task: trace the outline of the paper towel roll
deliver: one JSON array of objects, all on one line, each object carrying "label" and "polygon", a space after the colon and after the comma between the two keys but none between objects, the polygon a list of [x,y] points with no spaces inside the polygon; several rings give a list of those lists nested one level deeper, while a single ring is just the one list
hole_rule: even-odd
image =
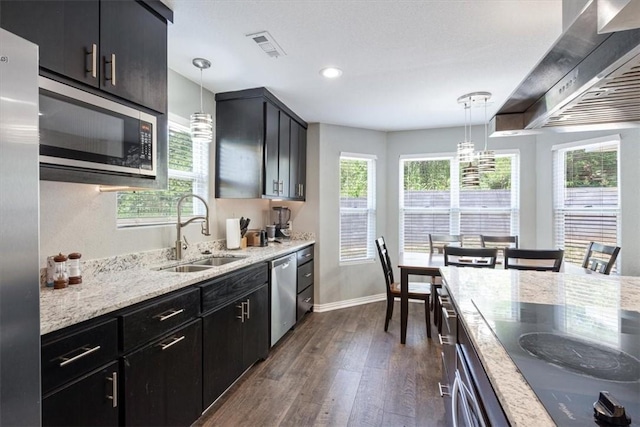
[{"label": "paper towel roll", "polygon": [[241,238],[240,231],[240,218],[231,218],[226,220],[226,243],[227,249],[236,249],[240,247],[240,242]]}]

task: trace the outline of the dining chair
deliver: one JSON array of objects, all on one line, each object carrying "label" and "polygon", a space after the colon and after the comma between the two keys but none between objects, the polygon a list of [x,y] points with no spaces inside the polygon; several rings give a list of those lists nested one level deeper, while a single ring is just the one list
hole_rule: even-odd
[{"label": "dining chair", "polygon": [[518,236],[500,235],[480,235],[482,248],[489,247],[495,247],[499,249],[502,249],[507,246],[515,248],[519,248],[518,240]]},{"label": "dining chair", "polygon": [[585,254],[582,267],[604,274],[609,275],[614,265],[621,247],[604,245],[594,242],[590,242]]},{"label": "dining chair", "polygon": [[559,272],[562,264],[564,252],[562,249],[553,250],[519,249],[506,247],[504,250],[504,269],[510,269],[544,271]]},{"label": "dining chair", "polygon": [[465,267],[484,268],[495,268],[498,250],[497,248],[470,248],[446,246],[444,249],[444,265],[447,266]]},{"label": "dining chair", "polygon": [[[382,236],[376,239],[376,244],[385,279],[387,294],[387,306],[384,330],[386,332],[393,313],[394,302],[396,298],[400,299],[401,293],[400,283],[394,280],[392,265],[384,239]],[[431,284],[422,282],[409,282],[409,291],[408,295],[410,299],[416,299],[424,301],[425,305],[425,316],[427,332],[427,336],[431,338],[430,309]]]},{"label": "dining chair", "polygon": [[429,247],[430,253],[444,253],[444,247],[451,245],[458,246],[463,246],[463,240],[461,235],[447,235],[429,234]]}]

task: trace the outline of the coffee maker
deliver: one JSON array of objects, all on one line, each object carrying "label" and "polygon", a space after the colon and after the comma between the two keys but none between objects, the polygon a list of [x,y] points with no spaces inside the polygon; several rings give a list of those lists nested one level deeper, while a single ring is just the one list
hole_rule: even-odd
[{"label": "coffee maker", "polygon": [[273,207],[272,210],[273,210],[272,215],[273,222],[276,228],[276,238],[290,238],[291,231],[289,227],[289,222],[291,215],[291,211],[289,208],[282,206],[278,207]]}]

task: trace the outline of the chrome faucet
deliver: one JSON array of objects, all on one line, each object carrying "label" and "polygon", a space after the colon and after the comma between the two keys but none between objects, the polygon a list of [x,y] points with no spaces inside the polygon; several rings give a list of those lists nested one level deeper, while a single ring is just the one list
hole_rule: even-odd
[{"label": "chrome faucet", "polygon": [[[210,235],[209,228],[209,208],[205,200],[200,196],[193,194],[187,194],[180,198],[177,205],[177,223],[176,227],[177,231],[177,237],[175,249],[176,255],[176,259],[178,260],[182,259],[182,250],[187,249],[188,245],[185,237],[183,243],[181,229],[195,220],[204,220],[201,226],[201,231],[203,235],[208,236]],[[181,221],[181,206],[183,201],[189,197],[198,199],[202,201],[205,207],[206,212],[205,216],[197,216],[190,219],[183,223]]]}]

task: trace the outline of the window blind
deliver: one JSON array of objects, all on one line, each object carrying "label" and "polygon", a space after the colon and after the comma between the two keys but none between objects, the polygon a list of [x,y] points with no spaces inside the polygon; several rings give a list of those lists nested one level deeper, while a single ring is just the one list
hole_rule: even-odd
[{"label": "window blind", "polygon": [[[143,191],[117,192],[117,213],[118,225],[123,226],[165,223],[174,222],[177,218],[177,202],[180,197],[187,194],[196,194],[207,200],[208,194],[208,182],[209,144],[192,142],[188,128],[170,121],[169,126],[168,189],[163,191]],[[182,218],[204,214],[205,209],[202,202],[187,198],[182,205]]]},{"label": "window blind", "polygon": [[369,260],[373,260],[375,256],[374,246],[376,227],[375,182],[375,158],[359,154],[347,155],[342,154],[340,158],[340,252],[339,256],[340,262],[349,262]]},{"label": "window blind", "polygon": [[592,241],[607,245],[618,246],[619,238],[618,234],[620,217],[619,194],[619,136],[608,139],[554,147],[553,160],[554,180],[554,244],[565,250],[565,259],[570,262],[581,264],[588,245]]}]

